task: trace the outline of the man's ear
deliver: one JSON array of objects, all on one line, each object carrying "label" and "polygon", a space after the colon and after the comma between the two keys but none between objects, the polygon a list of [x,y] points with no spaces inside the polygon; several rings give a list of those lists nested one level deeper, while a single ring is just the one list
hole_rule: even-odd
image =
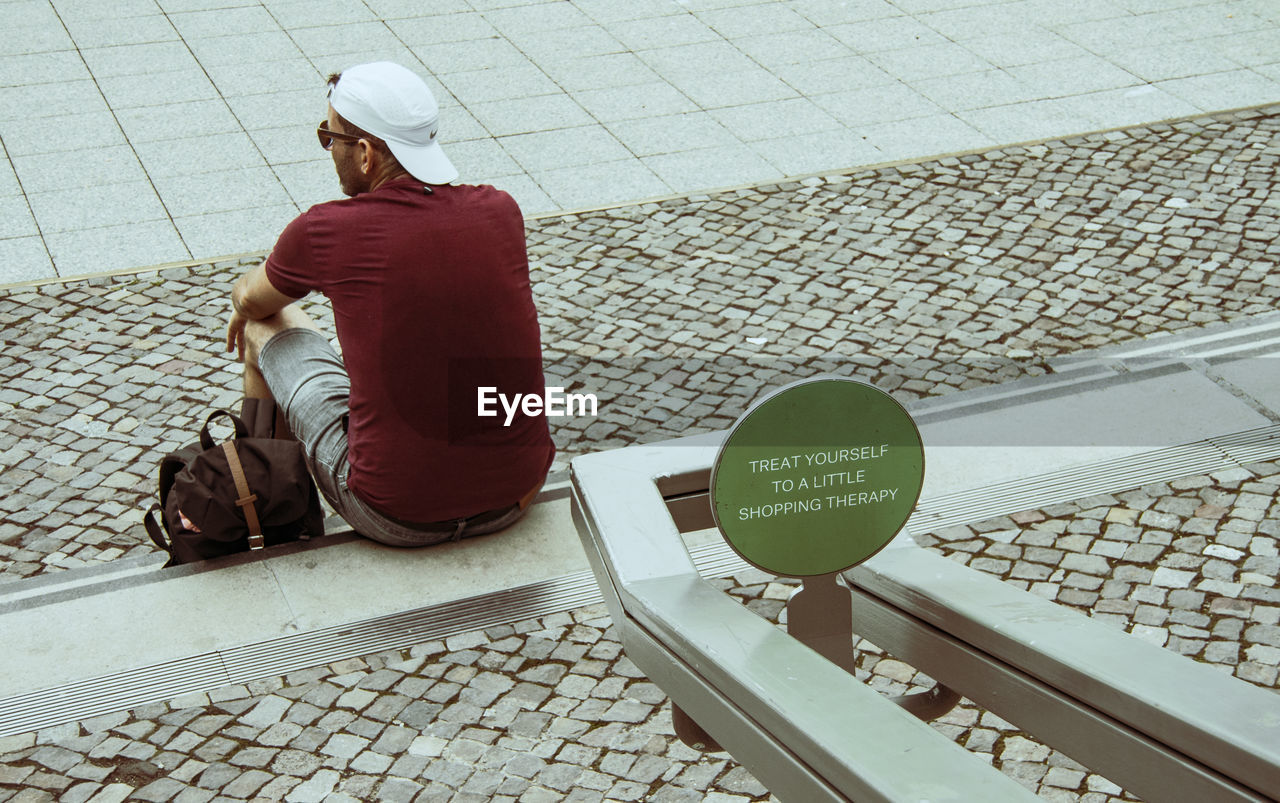
[{"label": "man's ear", "polygon": [[359,165],[363,174],[368,175],[372,175],[377,168],[378,164],[379,155],[375,146],[366,139],[361,139],[356,143],[360,151],[360,158]]}]

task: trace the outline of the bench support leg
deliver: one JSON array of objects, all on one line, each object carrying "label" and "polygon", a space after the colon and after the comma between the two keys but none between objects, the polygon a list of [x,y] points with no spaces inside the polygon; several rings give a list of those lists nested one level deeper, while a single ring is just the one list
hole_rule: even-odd
[{"label": "bench support leg", "polygon": [[[852,598],[851,591],[838,573],[804,578],[802,586],[793,593],[787,604],[787,629],[791,635],[850,673],[854,673]],[[954,708],[960,700],[960,695],[940,684],[936,684],[930,691],[894,696],[893,701],[918,718],[928,721],[942,716]]]},{"label": "bench support leg", "polygon": [[695,750],[706,752],[720,752],[724,750],[719,743],[678,706],[673,702],[671,703],[673,727],[678,738],[687,746]]}]

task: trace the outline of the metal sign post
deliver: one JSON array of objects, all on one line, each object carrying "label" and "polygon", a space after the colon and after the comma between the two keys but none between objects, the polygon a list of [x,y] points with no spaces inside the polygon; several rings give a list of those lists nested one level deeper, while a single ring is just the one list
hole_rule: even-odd
[{"label": "metal sign post", "polygon": [[[788,633],[848,671],[854,670],[852,598],[839,573],[861,563],[886,546],[904,526],[918,499],[924,477],[924,450],[917,426],[903,407],[889,395],[868,384],[844,378],[816,378],[790,384],[760,400],[734,424],[713,465],[710,490],[713,516],[726,541],[747,562],[773,574],[802,578],[803,584],[787,603]],[[934,713],[938,705],[921,706],[917,695],[899,699],[914,712]],[[955,702],[956,696],[934,690],[929,699]]]},{"label": "metal sign post", "polygon": [[787,603],[787,629],[791,635],[850,673],[855,669],[855,657],[852,649],[853,625],[851,592],[837,573],[804,578],[802,586],[793,593]]}]

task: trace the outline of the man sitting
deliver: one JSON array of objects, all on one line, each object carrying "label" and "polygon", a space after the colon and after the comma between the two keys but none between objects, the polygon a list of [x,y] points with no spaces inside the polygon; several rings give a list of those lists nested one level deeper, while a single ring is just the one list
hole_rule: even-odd
[{"label": "man sitting", "polygon": [[[495,386],[500,393],[544,394],[540,333],[530,285],[522,215],[512,197],[490,186],[452,185],[458,174],[436,140],[439,107],[420,77],[396,64],[381,62],[357,66],[330,77],[327,115],[317,131],[321,145],[331,153],[345,199],[315,205],[287,225],[267,259],[235,282],[226,343],[244,362],[245,397],[275,398],[304,449],[321,492],[356,532],[386,544],[411,547],[495,531],[518,520],[541,486],[555,453],[544,416],[518,415],[511,419],[477,416],[477,388]],[[332,304],[342,357],[294,302],[314,290],[326,295]]]}]

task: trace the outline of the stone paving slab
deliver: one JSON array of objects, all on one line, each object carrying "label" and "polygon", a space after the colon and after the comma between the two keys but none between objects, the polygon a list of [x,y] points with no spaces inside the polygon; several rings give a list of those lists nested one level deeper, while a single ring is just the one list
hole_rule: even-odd
[{"label": "stone paving slab", "polygon": [[249,0],[12,1],[5,3],[10,34],[0,46],[0,144],[0,283],[82,274],[266,249],[286,222],[311,203],[336,197],[331,164],[311,133],[324,112],[324,77],[358,62],[389,58],[412,67],[428,81],[442,104],[441,140],[467,181],[503,183],[531,211],[568,210],[1147,122],[1280,101],[1280,18],[1272,0],[1096,0],[1065,5],[1055,0],[969,0],[965,3],[823,0],[453,0],[449,2]]},{"label": "stone paving slab", "polygon": [[[724,428],[764,389],[819,372],[855,376],[910,400],[1052,372],[1049,359],[1135,338],[1272,312],[1280,295],[1280,203],[1274,190],[1280,151],[1280,111],[1275,107],[990,152],[586,213],[530,219],[528,227],[535,297],[541,317],[549,383],[599,396],[599,414],[554,421],[560,469],[573,454]],[[239,368],[221,351],[229,285],[250,261],[0,290],[0,582],[153,552],[138,519],[155,490],[155,468],[161,455],[188,441],[209,408],[237,405]],[[325,304],[308,304],[324,326],[332,322]]]},{"label": "stone paving slab", "polygon": [[[723,753],[698,754],[674,739],[666,697],[622,653],[602,604],[270,678],[0,740],[0,801],[227,801],[236,800],[333,801],[749,801],[770,799],[765,788]],[[917,536],[919,541],[962,563],[1263,688],[1277,689],[1280,653],[1279,463],[1265,463],[1071,502]],[[1049,801],[1100,803],[1136,800],[1115,784],[967,700],[934,727]],[[771,622],[785,622],[785,601],[797,583],[752,569],[713,583]],[[927,688],[933,681],[864,640],[855,640],[858,677],[888,695]]]}]

